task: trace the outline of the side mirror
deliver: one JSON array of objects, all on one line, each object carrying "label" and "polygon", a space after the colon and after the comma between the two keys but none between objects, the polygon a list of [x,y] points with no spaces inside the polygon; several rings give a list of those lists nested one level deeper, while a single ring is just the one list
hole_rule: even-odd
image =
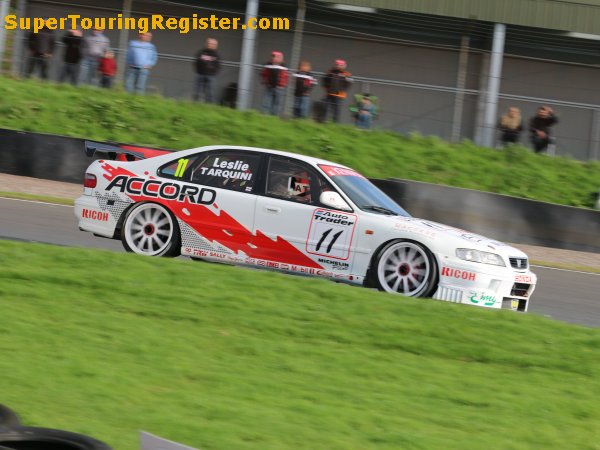
[{"label": "side mirror", "polygon": [[352,211],[352,210],[345,200],[342,198],[340,194],[334,191],[327,191],[320,194],[320,203],[333,209],[345,211]]}]

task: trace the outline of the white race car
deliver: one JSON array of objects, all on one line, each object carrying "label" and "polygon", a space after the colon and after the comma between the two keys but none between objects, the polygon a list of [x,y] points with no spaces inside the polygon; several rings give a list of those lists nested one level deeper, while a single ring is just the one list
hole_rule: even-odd
[{"label": "white race car", "polygon": [[201,259],[255,266],[302,274],[320,276],[413,297],[425,297],[492,308],[503,308],[526,311],[538,277],[529,270],[527,255],[517,249],[475,234],[411,216],[363,176],[348,167],[312,157],[265,149],[227,146],[211,146],[175,152],[116,147],[86,141],[86,151],[90,156],[97,152],[105,153],[108,160],[95,160],[85,173],[84,194],[75,201],[75,210],[80,229],[104,237],[120,239],[126,250],[148,256],[176,256],[181,254]]}]

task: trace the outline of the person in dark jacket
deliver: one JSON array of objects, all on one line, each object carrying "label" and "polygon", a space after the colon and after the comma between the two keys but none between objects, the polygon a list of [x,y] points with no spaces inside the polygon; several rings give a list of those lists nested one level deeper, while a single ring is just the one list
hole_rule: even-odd
[{"label": "person in dark jacket", "polygon": [[324,79],[324,87],[326,91],[326,98],[327,108],[325,112],[325,121],[327,116],[328,111],[331,110],[333,121],[337,123],[339,122],[339,116],[340,108],[347,95],[347,93],[353,81],[351,75],[346,69],[347,66],[345,60],[337,59],[332,69],[328,71]]},{"label": "person in dark jacket", "polygon": [[284,60],[283,53],[276,51],[272,51],[271,60],[263,66],[261,74],[262,83],[265,87],[263,98],[262,110],[264,114],[278,115],[282,99],[285,94],[285,88],[287,87],[289,74],[288,69],[284,64]]},{"label": "person in dark jacket", "polygon": [[558,123],[558,118],[556,117],[552,108],[548,106],[542,106],[538,108],[537,113],[530,121],[529,128],[531,135],[531,141],[536,153],[540,153],[546,151],[551,141],[550,135],[551,127],[557,123]]},{"label": "person in dark jacket", "polygon": [[59,78],[59,82],[62,83],[68,78],[72,85],[76,86],[78,82],[79,69],[79,65],[81,58],[82,32],[76,29],[71,29],[63,36],[62,41],[65,47],[64,54],[64,64],[61,70]]},{"label": "person in dark jacket", "polygon": [[53,31],[45,27],[38,31],[38,33],[30,32],[28,38],[28,46],[30,53],[30,57],[27,66],[26,77],[29,78],[34,71],[36,67],[40,67],[40,76],[43,80],[48,78],[48,60],[52,57],[55,46],[55,37]]},{"label": "person in dark jacket", "polygon": [[503,148],[510,144],[514,144],[519,142],[520,135],[523,129],[523,122],[519,108],[514,107],[510,107],[507,112],[507,113],[502,116],[498,127],[501,132],[500,138]]},{"label": "person in dark jacket", "polygon": [[201,95],[204,94],[205,101],[209,103],[214,103],[214,81],[216,76],[220,69],[220,57],[217,51],[218,43],[216,39],[210,38],[206,40],[206,47],[197,53],[195,62],[196,74],[196,80],[193,98],[196,101],[200,100]]},{"label": "person in dark jacket", "polygon": [[298,71],[294,76],[296,81],[294,93],[294,118],[307,118],[310,108],[310,93],[317,82],[316,78],[311,74],[311,64],[307,61],[302,61],[299,66]]}]

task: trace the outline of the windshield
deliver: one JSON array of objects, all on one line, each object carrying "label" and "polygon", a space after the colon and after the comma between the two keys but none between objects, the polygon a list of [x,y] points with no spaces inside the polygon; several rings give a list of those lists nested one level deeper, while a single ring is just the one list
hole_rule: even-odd
[{"label": "windshield", "polygon": [[365,211],[383,214],[411,217],[407,212],[367,179],[358,173],[352,170],[333,166],[323,165],[318,165],[356,205],[360,209]]}]

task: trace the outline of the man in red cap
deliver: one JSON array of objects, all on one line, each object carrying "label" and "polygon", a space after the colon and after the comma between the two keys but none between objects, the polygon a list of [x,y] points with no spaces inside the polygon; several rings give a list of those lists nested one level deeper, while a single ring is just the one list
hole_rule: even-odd
[{"label": "man in red cap", "polygon": [[271,55],[271,60],[264,65],[261,73],[262,83],[265,87],[263,99],[262,110],[264,114],[278,115],[279,113],[281,102],[285,93],[286,88],[288,84],[288,69],[284,64],[283,52],[273,51]]},{"label": "man in red cap", "polygon": [[328,71],[324,79],[324,86],[327,96],[327,108],[325,112],[325,118],[326,120],[328,111],[331,110],[334,123],[339,123],[339,114],[341,105],[346,97],[352,82],[351,74],[346,69],[346,63],[344,60],[338,59],[332,69]]}]

